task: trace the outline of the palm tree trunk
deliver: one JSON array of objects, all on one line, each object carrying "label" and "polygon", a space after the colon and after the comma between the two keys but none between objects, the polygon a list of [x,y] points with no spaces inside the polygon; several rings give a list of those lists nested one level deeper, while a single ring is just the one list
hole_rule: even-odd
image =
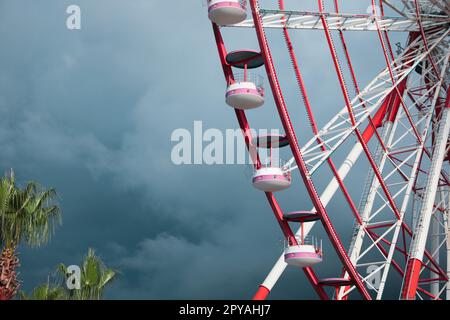
[{"label": "palm tree trunk", "polygon": [[19,282],[17,279],[17,274],[16,270],[19,266],[19,260],[16,254],[16,249],[13,245],[12,247],[5,247],[2,251],[0,257],[0,300],[10,300],[14,298],[16,294],[19,287]]}]

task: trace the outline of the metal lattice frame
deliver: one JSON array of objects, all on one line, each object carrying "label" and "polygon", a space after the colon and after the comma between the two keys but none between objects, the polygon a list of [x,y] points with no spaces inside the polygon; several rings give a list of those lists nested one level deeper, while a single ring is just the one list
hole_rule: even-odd
[{"label": "metal lattice frame", "polygon": [[[332,279],[320,279],[312,268],[303,268],[305,275],[321,299],[347,299],[356,291],[365,299],[381,299],[392,277],[389,271],[394,269],[402,284],[399,293],[403,299],[424,298],[441,299],[445,292],[450,299],[450,244],[449,233],[450,183],[448,162],[450,119],[449,65],[450,7],[446,1],[434,1],[404,0],[400,1],[372,0],[372,14],[357,15],[339,13],[339,0],[333,0],[335,12],[325,12],[323,0],[318,0],[318,12],[289,11],[285,9],[284,1],[280,0],[276,10],[260,9],[258,0],[249,0],[253,18],[231,27],[247,27],[255,29],[276,107],[288,139],[293,157],[289,162],[292,170],[299,170],[302,180],[320,220],[303,225],[306,236],[315,225],[322,225],[343,267],[343,273]],[[323,127],[318,128],[289,33],[300,29],[321,30],[325,35],[345,102],[345,107]],[[311,126],[313,137],[301,147],[288,112],[265,32],[265,28],[277,28],[282,30]],[[360,89],[345,40],[344,31],[371,31],[377,33],[387,66],[364,89]],[[347,250],[343,244],[326,208],[340,189],[355,218],[352,242]],[[369,172],[359,206],[355,204],[344,182],[355,163],[362,155],[369,164]],[[255,295],[255,299],[265,299],[287,266],[282,255]],[[286,239],[292,244],[297,244],[296,236],[286,220],[274,194],[268,192],[266,196]],[[227,84],[233,82],[234,75],[225,58],[227,54],[220,27],[212,24]],[[256,166],[260,165],[259,156],[251,144],[250,126],[243,110],[235,110],[237,117]],[[387,32],[407,32],[410,38],[405,48],[395,58]],[[319,195],[314,184],[314,179],[320,179],[320,168],[326,164],[334,175],[325,190]],[[340,167],[336,167],[333,158],[356,135],[357,141]],[[340,43],[356,95],[351,98],[336,43]],[[385,7],[399,15],[389,18],[384,15]],[[372,280],[376,277],[380,277],[380,285],[375,287]],[[335,41],[332,31],[339,33],[339,40]],[[448,261],[441,257],[445,251]],[[367,266],[373,267],[367,274]]]}]

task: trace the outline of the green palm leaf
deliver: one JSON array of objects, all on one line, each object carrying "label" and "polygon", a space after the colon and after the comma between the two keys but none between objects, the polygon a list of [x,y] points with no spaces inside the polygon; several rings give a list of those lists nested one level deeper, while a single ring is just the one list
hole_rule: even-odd
[{"label": "green palm leaf", "polygon": [[[14,173],[12,170],[10,174],[0,179],[0,247],[2,251],[9,250],[15,253],[15,248],[22,243],[24,243],[32,247],[40,246],[46,244],[54,231],[55,225],[61,223],[61,215],[59,207],[56,201],[57,197],[54,189],[45,189],[33,182],[28,182],[24,188],[20,188],[16,183]],[[35,296],[47,295],[52,298],[59,293],[49,286],[36,288]],[[9,277],[15,277],[15,270],[6,270]],[[15,295],[16,291],[9,293],[7,299]],[[15,284],[13,287],[18,288],[18,281],[14,279]],[[8,289],[2,288],[8,292]]]}]

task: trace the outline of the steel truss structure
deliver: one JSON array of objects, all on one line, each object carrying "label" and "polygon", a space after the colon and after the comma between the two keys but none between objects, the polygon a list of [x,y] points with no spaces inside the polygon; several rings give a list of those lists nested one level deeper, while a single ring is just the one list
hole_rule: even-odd
[{"label": "steel truss structure", "polygon": [[[227,85],[234,81],[233,69],[226,59],[228,53],[222,34],[222,28],[253,28],[256,34],[274,102],[288,141],[292,158],[288,163],[290,171],[298,171],[312,204],[310,211],[320,217],[318,221],[304,223],[303,234],[308,235],[314,228],[323,227],[342,266],[340,272],[329,277],[319,277],[311,266],[302,269],[320,299],[350,299],[348,298],[382,299],[388,290],[397,292],[400,299],[450,299],[450,186],[449,165],[450,97],[449,78],[450,4],[444,0],[367,1],[372,9],[372,14],[341,14],[338,0],[329,0],[334,12],[326,12],[324,0],[317,0],[317,11],[313,12],[286,9],[283,0],[275,1],[276,9],[262,9],[258,0],[248,0],[252,18],[233,25],[219,26],[213,23],[214,34]],[[302,67],[297,57],[290,33],[303,29],[314,30],[325,37],[345,106],[323,126],[319,128],[301,71]],[[311,139],[301,145],[291,120],[266,33],[269,28],[279,29],[282,33],[304,105],[311,131]],[[362,31],[376,33],[386,66],[362,89],[359,84],[345,35],[346,31]],[[343,196],[354,219],[354,227],[347,230],[352,242],[346,247],[342,241],[343,235],[335,226],[336,217],[326,208],[337,195]],[[266,192],[266,197],[285,238],[292,244],[296,244],[300,231],[294,232],[274,194]],[[282,254],[255,294],[254,299],[266,299],[287,266]],[[368,173],[359,199],[354,199],[352,189],[345,181],[357,162],[365,160]],[[252,150],[256,168],[260,165],[259,154],[254,152],[250,130],[245,111],[236,109],[236,115],[248,148]],[[394,55],[389,32],[404,32],[408,42]],[[319,194],[316,182],[324,179],[321,173],[326,166],[333,175],[325,189]],[[342,154],[353,143],[351,149],[340,166],[334,164],[338,154]],[[301,1],[297,1],[297,7],[301,7]],[[387,10],[392,16],[384,15]]]}]

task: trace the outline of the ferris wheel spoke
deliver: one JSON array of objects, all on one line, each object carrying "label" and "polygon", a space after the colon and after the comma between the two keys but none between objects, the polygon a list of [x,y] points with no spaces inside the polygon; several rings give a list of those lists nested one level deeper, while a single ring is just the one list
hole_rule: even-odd
[{"label": "ferris wheel spoke", "polygon": [[[330,51],[342,91],[348,112],[349,117],[353,125],[355,125],[356,121],[352,108],[352,105],[349,96],[339,59],[337,56],[335,47],[328,25],[327,18],[323,15],[321,19]],[[365,141],[357,127],[355,132],[359,142],[361,145],[373,171],[374,171],[377,181],[381,187],[389,202],[390,206],[394,211],[396,216],[399,216],[398,210],[392,196],[383,179],[379,169]],[[395,76],[389,64],[389,60],[386,54],[386,49],[381,36],[380,38],[388,65],[389,73],[393,87],[396,83]],[[319,8],[320,12],[323,12],[324,8],[323,0],[319,0]],[[375,20],[379,35],[381,35],[379,26],[377,22],[377,17]],[[372,0],[373,5],[374,7],[374,2]]]},{"label": "ferris wheel spoke", "polygon": [[390,0],[384,0],[383,3],[385,4],[395,12],[401,16],[405,18],[409,18],[407,14],[400,8],[399,8],[397,4],[392,4]]},{"label": "ferris wheel spoke", "polygon": [[[416,67],[424,58],[426,53],[418,51],[421,47],[417,42],[413,42],[409,48],[416,53],[416,58],[412,60],[408,60],[403,64],[398,63],[404,58],[401,56],[393,62],[399,68],[403,67],[403,72],[397,74],[396,85],[393,85],[391,81],[385,78],[388,74],[388,67],[384,70],[356,97],[350,102],[353,104],[360,100],[371,103],[370,107],[363,109],[361,104],[356,104],[353,108],[353,112],[361,108],[361,112],[355,113],[355,118],[356,124],[352,126],[348,116],[348,110],[346,106],[329,122],[312,138],[308,141],[302,149],[302,153],[306,155],[319,147],[313,144],[318,140],[323,141],[327,141],[329,135],[332,139],[328,143],[330,152],[323,152],[323,157],[315,157],[315,163],[308,162],[314,168],[310,171],[313,173],[323,165],[326,161],[347,139],[360,126],[379,108],[386,98]],[[448,34],[448,30],[444,35],[434,40],[437,40],[430,49],[431,50]],[[335,130],[341,131],[341,135],[334,135]]]}]

